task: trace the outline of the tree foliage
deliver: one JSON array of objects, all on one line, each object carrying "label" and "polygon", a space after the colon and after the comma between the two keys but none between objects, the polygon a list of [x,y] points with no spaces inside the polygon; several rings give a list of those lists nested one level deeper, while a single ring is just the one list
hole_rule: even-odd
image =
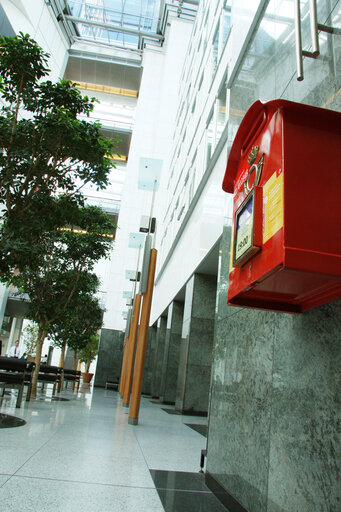
[{"label": "tree foliage", "polygon": [[56,83],[41,80],[50,72],[47,65],[49,55],[44,52],[29,35],[20,33],[16,38],[0,37],[0,93],[5,102],[0,113],[0,204],[2,221],[0,235],[0,274],[3,280],[8,280],[13,270],[34,265],[42,234],[72,222],[76,207],[83,204],[81,189],[85,183],[93,183],[99,190],[108,186],[109,174],[113,165],[109,156],[113,154],[118,140],[103,138],[99,123],[91,123],[85,119],[80,119],[79,115],[88,116],[94,107],[95,98],[82,97],[76,87],[70,82],[62,80]]},{"label": "tree foliage", "polygon": [[66,344],[73,350],[77,352],[87,344],[90,335],[95,333],[102,327],[103,311],[98,298],[94,295],[98,287],[98,281],[95,275],[89,275],[88,281],[82,289],[77,289],[77,293],[75,293],[69,303],[69,305],[62,318],[58,318],[52,325],[49,333],[49,337],[53,342],[55,346],[61,348]]},{"label": "tree foliage", "polygon": [[23,329],[23,339],[25,347],[25,352],[29,355],[35,354],[36,350],[36,346],[38,337],[38,325],[34,323],[32,323],[28,325]]},{"label": "tree foliage", "polygon": [[74,226],[45,233],[41,238],[40,244],[43,249],[39,253],[34,268],[30,265],[21,268],[20,272],[12,276],[11,281],[20,291],[28,294],[30,299],[27,317],[38,324],[39,329],[36,352],[36,368],[33,383],[33,393],[35,393],[36,383],[41,355],[42,346],[45,338],[53,329],[54,324],[61,326],[64,318],[70,324],[76,320],[73,309],[78,301],[85,300],[98,285],[98,278],[93,272],[93,268],[96,262],[109,254],[113,240],[105,235],[113,226],[109,218],[98,207],[88,206],[77,210],[77,230]]},{"label": "tree foliage", "polygon": [[92,334],[89,338],[87,343],[85,347],[81,349],[79,354],[81,362],[85,362],[85,372],[88,373],[89,371],[91,362],[94,360],[98,352],[99,340],[99,335],[97,334]]}]

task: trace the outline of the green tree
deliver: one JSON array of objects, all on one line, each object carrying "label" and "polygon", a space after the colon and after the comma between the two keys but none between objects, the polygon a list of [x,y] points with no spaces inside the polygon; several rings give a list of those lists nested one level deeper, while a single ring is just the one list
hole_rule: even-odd
[{"label": "green tree", "polygon": [[0,93],[5,102],[0,112],[0,199],[1,217],[0,240],[0,276],[7,282],[15,268],[20,270],[30,265],[34,268],[42,234],[73,221],[71,216],[75,211],[74,205],[83,205],[81,191],[84,184],[90,182],[99,190],[108,186],[108,177],[113,164],[109,157],[113,154],[117,145],[117,140],[104,138],[100,130],[100,124],[77,118],[81,114],[88,116],[93,109],[96,99],[83,98],[75,86],[67,81],[51,82],[42,80],[49,72],[47,65],[49,55],[43,51],[29,35],[20,33],[17,37],[0,37]]},{"label": "green tree", "polygon": [[75,293],[70,301],[66,310],[65,310],[62,318],[59,318],[52,324],[48,337],[53,341],[53,345],[61,349],[61,357],[60,366],[64,367],[65,350],[67,346],[74,351],[74,369],[75,369],[78,351],[85,347],[91,334],[95,334],[102,326],[103,312],[98,298],[94,295],[98,287],[98,280],[95,274],[89,276],[88,282],[84,284],[83,288]]},{"label": "green tree", "polygon": [[39,328],[36,350],[36,367],[33,378],[32,388],[33,396],[35,396],[37,379],[39,371],[42,347],[45,338],[52,329],[53,324],[60,322],[72,305],[73,297],[92,286],[97,277],[92,273],[95,262],[109,254],[113,240],[107,233],[113,228],[111,221],[98,207],[88,206],[75,210],[74,219],[78,221],[75,226],[70,226],[66,229],[55,230],[44,234],[41,238],[40,243],[42,249],[39,253],[34,268],[28,265],[12,276],[11,281],[23,292],[29,295],[30,302],[27,317],[37,323]]},{"label": "green tree", "polygon": [[25,347],[25,351],[29,355],[35,354],[36,350],[36,346],[38,335],[38,325],[33,323],[30,323],[32,324],[26,326],[23,331],[23,339]]},{"label": "green tree", "polygon": [[90,368],[91,363],[95,358],[98,353],[99,339],[99,335],[97,334],[93,334],[91,335],[90,335],[87,343],[85,347],[81,349],[79,354],[81,362],[85,362],[85,373],[88,373]]}]

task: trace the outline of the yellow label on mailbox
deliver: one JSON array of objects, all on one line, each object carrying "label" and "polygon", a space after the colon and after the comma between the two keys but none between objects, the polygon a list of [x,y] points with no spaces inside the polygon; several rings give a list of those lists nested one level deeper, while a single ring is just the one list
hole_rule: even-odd
[{"label": "yellow label on mailbox", "polygon": [[266,242],[283,227],[283,174],[281,168],[273,174],[263,187],[263,199],[264,219],[263,240],[263,244]]}]

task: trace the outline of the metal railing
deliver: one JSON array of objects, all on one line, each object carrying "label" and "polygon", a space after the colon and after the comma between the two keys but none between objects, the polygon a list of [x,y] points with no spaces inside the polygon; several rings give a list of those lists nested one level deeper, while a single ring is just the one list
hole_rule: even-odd
[{"label": "metal railing", "polygon": [[316,59],[320,54],[318,31],[322,31],[331,34],[341,34],[341,29],[325,25],[318,23],[317,16],[317,0],[309,0],[310,22],[310,26],[312,46],[312,51],[307,51],[302,49],[302,38],[301,21],[300,0],[295,0],[295,28],[296,50],[297,76],[297,80],[301,82],[304,78],[303,63],[303,56]]}]

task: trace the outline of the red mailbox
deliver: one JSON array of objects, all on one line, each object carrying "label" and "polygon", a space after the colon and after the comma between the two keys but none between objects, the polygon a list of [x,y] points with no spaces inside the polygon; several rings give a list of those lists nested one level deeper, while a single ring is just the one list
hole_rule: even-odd
[{"label": "red mailbox", "polygon": [[230,272],[229,279],[228,304],[286,312],[302,312],[341,297],[341,113],[282,100],[275,100],[264,103],[258,101],[252,105],[242,120],[231,149],[222,188],[233,195],[233,219]]}]

